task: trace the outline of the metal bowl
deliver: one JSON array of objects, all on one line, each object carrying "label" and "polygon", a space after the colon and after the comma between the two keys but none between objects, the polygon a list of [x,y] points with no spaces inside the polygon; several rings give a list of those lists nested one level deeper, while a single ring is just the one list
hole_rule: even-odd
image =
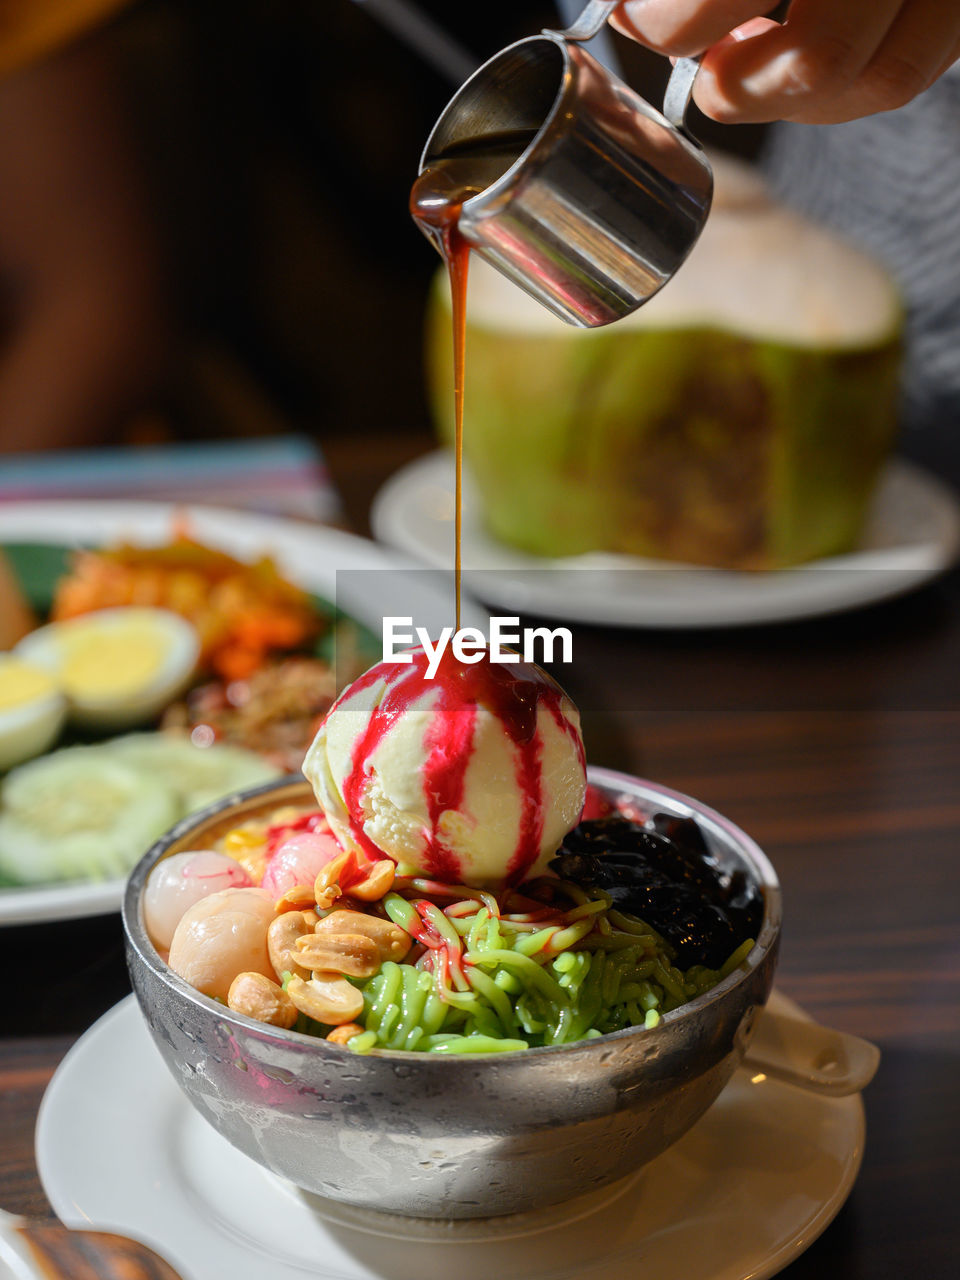
[{"label": "metal bowl", "polygon": [[578,1043],[479,1058],[386,1052],[359,1056],[340,1046],[256,1022],[197,992],[169,969],[146,936],[141,907],[144,884],[157,861],[180,850],[205,847],[239,822],[286,804],[311,804],[313,795],[302,780],[273,783],[237,795],[183,821],[153,846],[130,875],[122,909],[133,988],[153,1037],[172,1074],[197,1110],[229,1141],[257,1163],[310,1192],[357,1207],[414,1217],[461,1219],[530,1212],[597,1189],[629,1174],[677,1141],[712,1104],[738,1066],[772,985],[781,924],[781,897],[775,871],[755,843],[721,815],[679,793],[608,770],[590,769],[590,782],[612,797],[629,796],[644,810],[696,817],[721,865],[743,869],[764,895],[765,909],[759,939],[744,963],[711,991],[669,1014],[652,1030],[633,1028]]}]

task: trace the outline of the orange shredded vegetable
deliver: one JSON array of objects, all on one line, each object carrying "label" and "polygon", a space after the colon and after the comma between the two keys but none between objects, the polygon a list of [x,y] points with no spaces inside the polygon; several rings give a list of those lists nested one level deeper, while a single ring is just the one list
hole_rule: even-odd
[{"label": "orange shredded vegetable", "polygon": [[271,655],[303,648],[321,632],[326,622],[306,593],[283,578],[271,558],[265,555],[250,564],[194,540],[183,522],[178,520],[171,542],[157,547],[142,547],[126,544],[100,550],[75,552],[70,573],[58,583],[51,613],[52,620],[61,620],[103,608],[135,604],[167,608],[187,618],[197,628],[201,644],[200,668],[229,680],[246,679],[262,667]]}]

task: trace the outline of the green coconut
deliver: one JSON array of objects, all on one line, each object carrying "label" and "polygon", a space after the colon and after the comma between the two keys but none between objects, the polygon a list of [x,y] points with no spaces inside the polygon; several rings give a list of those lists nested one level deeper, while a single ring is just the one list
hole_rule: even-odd
[{"label": "green coconut", "polygon": [[[577,330],[558,320],[476,256],[470,261],[464,451],[489,530],[501,541],[551,558],[601,550],[735,568],[778,568],[849,550],[856,544],[878,476],[895,436],[902,312],[898,292],[885,269],[851,245],[774,202],[754,169],[717,156],[715,205],[699,243],[674,280],[631,317],[599,330]],[[431,399],[442,440],[453,436],[452,354],[448,285],[440,272],[428,311],[427,362]]]}]

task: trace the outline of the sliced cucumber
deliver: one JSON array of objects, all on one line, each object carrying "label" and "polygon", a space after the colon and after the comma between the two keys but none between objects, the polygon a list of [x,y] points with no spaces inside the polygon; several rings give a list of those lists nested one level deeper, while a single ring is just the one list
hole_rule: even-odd
[{"label": "sliced cucumber", "polygon": [[161,833],[180,817],[180,804],[172,786],[128,765],[99,746],[65,748],[12,770],[5,780],[0,795],[0,874],[26,884],[77,879],[104,879],[124,875]]},{"label": "sliced cucumber", "polygon": [[38,883],[80,879],[105,879],[126,874],[153,841],[180,818],[236,791],[282,775],[255,753],[225,743],[199,748],[188,739],[163,732],[127,735],[94,746],[68,747],[14,769],[7,775],[0,793],[0,882]]},{"label": "sliced cucumber", "polygon": [[255,753],[233,745],[216,743],[208,747],[198,747],[186,736],[158,732],[125,735],[103,744],[103,749],[128,766],[144,773],[178,794],[183,814],[194,812],[232,792],[280,777],[282,773]]}]

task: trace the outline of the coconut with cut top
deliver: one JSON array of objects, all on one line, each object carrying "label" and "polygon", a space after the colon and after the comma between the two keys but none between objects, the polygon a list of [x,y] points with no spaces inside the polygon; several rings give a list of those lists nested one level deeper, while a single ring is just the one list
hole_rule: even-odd
[{"label": "coconut with cut top", "polygon": [[[604,329],[582,330],[565,325],[474,255],[469,282],[464,450],[489,530],[502,541],[544,556],[567,556],[598,549],[732,568],[776,568],[846,551],[855,546],[872,492],[895,435],[902,311],[898,293],[886,269],[850,244],[773,201],[759,173],[741,162],[717,156],[715,204],[699,243],[672,282],[632,316]],[[452,438],[453,414],[449,295],[444,276],[439,276],[428,317],[427,364],[436,421],[444,439]]]}]

